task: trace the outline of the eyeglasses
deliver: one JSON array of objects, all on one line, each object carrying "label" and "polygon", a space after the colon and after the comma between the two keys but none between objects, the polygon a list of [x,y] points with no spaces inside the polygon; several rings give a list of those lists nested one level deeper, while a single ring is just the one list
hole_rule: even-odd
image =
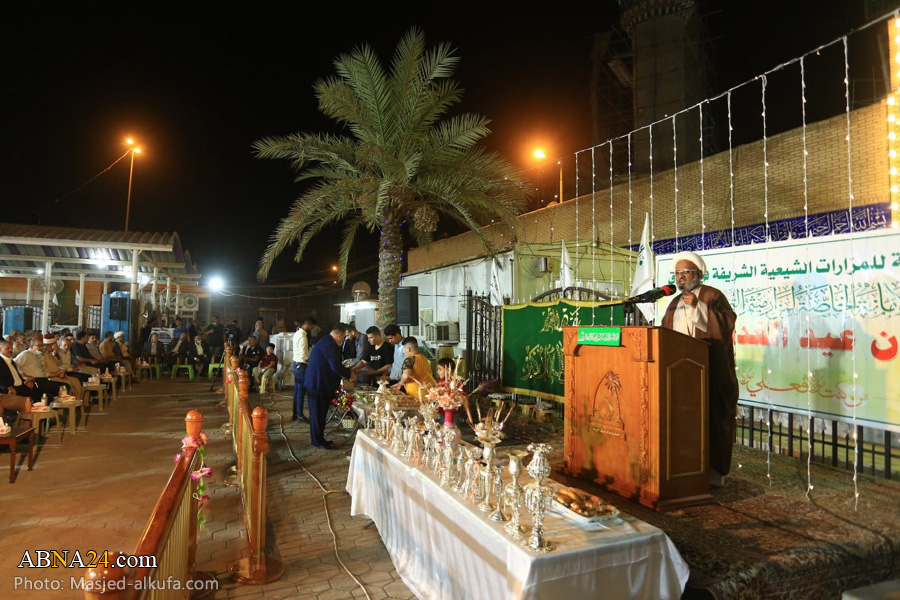
[{"label": "eyeglasses", "polygon": [[693,269],[685,269],[681,270],[675,270],[674,273],[676,276],[681,275],[689,276],[692,273],[699,273],[699,270]]}]

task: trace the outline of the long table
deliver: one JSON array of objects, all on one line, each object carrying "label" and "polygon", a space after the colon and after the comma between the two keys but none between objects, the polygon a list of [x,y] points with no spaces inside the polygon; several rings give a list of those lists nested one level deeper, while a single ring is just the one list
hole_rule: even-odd
[{"label": "long table", "polygon": [[[367,431],[358,431],[352,452],[346,490],[352,495],[351,516],[364,515],[373,520],[402,579],[419,599],[440,600],[562,599],[591,598],[680,598],[690,572],[671,541],[661,530],[627,515],[605,524],[591,524],[588,528],[548,512],[545,522],[546,537],[558,547],[549,554],[534,554],[509,538],[498,523],[492,522],[472,504],[440,485],[437,476],[420,470],[398,457]],[[529,482],[526,473],[520,483]]]}]

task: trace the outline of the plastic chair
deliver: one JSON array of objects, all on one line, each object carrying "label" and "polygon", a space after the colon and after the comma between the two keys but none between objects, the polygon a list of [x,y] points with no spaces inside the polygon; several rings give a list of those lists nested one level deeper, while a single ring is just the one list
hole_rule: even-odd
[{"label": "plastic chair", "polygon": [[171,376],[170,379],[175,379],[177,372],[180,370],[187,369],[190,381],[194,381],[194,369],[193,365],[189,364],[176,364],[172,366]]},{"label": "plastic chair", "polygon": [[210,363],[208,366],[208,377],[211,378],[213,377],[213,371],[216,369],[223,369],[224,367],[224,363]]}]

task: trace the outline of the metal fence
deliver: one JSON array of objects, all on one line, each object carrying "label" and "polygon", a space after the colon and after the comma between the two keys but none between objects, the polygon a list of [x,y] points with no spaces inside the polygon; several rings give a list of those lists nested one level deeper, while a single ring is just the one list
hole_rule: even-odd
[{"label": "metal fence", "polygon": [[857,471],[886,479],[896,479],[900,477],[900,436],[890,431],[818,417],[781,411],[750,405],[740,405],[737,420],[736,443],[804,460],[811,454],[811,461],[844,469]]}]

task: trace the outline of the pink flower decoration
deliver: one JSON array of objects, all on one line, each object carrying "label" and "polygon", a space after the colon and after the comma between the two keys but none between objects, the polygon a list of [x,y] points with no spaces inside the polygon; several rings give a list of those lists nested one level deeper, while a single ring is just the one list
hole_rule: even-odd
[{"label": "pink flower decoration", "polygon": [[176,464],[179,462],[183,454],[179,453],[175,455],[174,456],[174,461],[172,461]]},{"label": "pink flower decoration", "polygon": [[202,508],[210,499],[210,496],[207,494],[202,494],[197,498],[198,502],[198,508]]},{"label": "pink flower decoration", "polygon": [[192,473],[191,477],[194,481],[198,481],[202,478],[210,478],[212,474],[212,470],[211,467],[202,467],[202,468]]},{"label": "pink flower decoration", "polygon": [[200,443],[201,445],[205,445],[208,441],[209,437],[205,432],[201,431],[199,435],[200,439]]},{"label": "pink flower decoration", "polygon": [[186,436],[182,438],[182,449],[195,448],[199,447],[200,443],[196,439],[191,436]]}]

